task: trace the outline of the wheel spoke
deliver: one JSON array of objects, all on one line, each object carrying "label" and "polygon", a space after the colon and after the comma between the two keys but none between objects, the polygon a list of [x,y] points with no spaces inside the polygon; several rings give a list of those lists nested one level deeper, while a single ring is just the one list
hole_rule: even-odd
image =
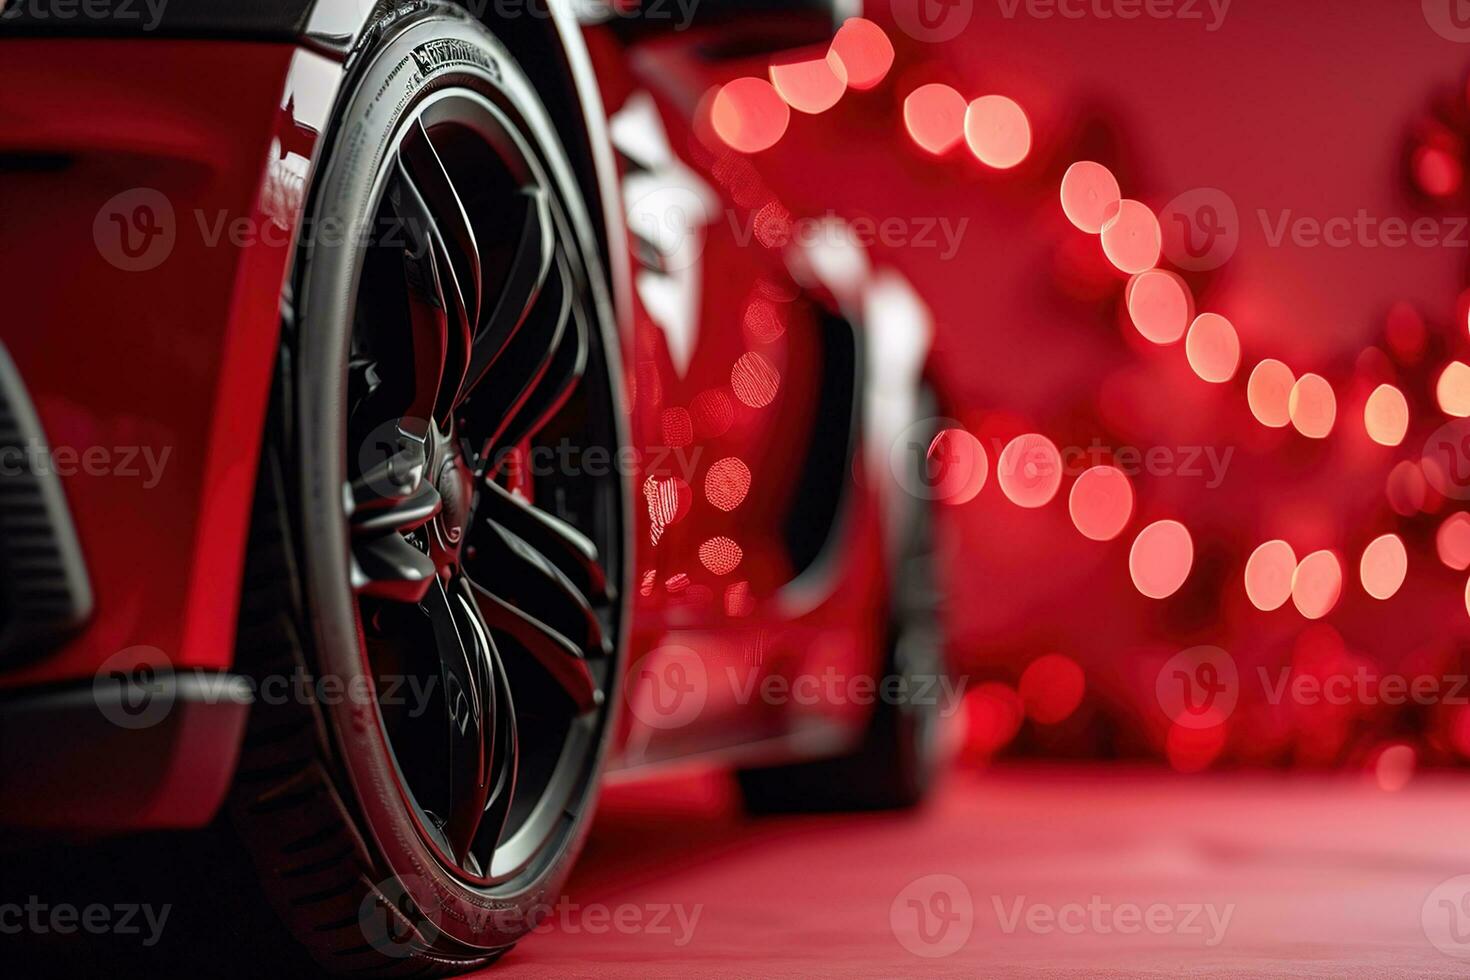
[{"label": "wheel spoke", "polygon": [[450,259],[470,325],[479,323],[482,284],[481,265],[479,248],[464,205],[422,121],[418,120],[402,145],[400,155],[415,186],[434,215],[437,229],[445,237]]},{"label": "wheel spoke", "polygon": [[519,536],[493,521],[487,520],[482,524],[499,546],[493,549],[494,557],[480,562],[470,570],[473,580],[496,597],[540,621],[584,650],[605,654],[610,652],[610,642],[605,635],[602,624],[585,595],[557,566]]},{"label": "wheel spoke", "polygon": [[513,695],[499,648],[492,643],[490,647],[496,702],[493,737],[496,754],[492,756],[492,787],[481,822],[481,836],[488,836],[488,847],[484,868],[487,873],[492,870],[494,853],[504,838],[514,797],[519,766],[519,740]]},{"label": "wheel spoke", "polygon": [[422,604],[432,623],[444,683],[449,745],[449,783],[442,829],[453,850],[455,859],[463,862],[471,852],[490,794],[490,761],[494,751],[495,688],[491,676],[491,641],[473,606],[466,600],[459,588],[436,581]]},{"label": "wheel spoke", "polygon": [[421,437],[402,428],[417,424],[415,420],[403,420],[392,438],[368,449],[382,453],[382,461],[372,466],[348,485],[353,554],[353,585],[359,594],[405,602],[421,602],[437,572],[431,558],[413,545],[402,535],[428,522],[442,509],[442,500],[436,488],[425,479],[426,449]]},{"label": "wheel spoke", "polygon": [[488,435],[484,441],[487,456],[516,413],[540,384],[559,347],[571,317],[571,299],[566,261],[560,259],[530,315],[470,397],[468,409],[479,419],[485,420]]},{"label": "wheel spoke", "polygon": [[572,328],[564,331],[560,345],[543,375],[539,385],[526,400],[509,424],[503,428],[499,439],[500,445],[516,445],[542,429],[563,406],[585,373],[588,359],[589,332],[585,313],[580,304],[573,304]]},{"label": "wheel spoke", "polygon": [[467,376],[467,388],[472,388],[501,355],[527,318],[546,282],[553,266],[555,239],[549,201],[544,191],[538,187],[527,187],[521,191],[526,206],[520,234],[499,299],[487,320],[475,336]]},{"label": "wheel spoke", "polygon": [[394,167],[394,178],[388,190],[389,203],[400,220],[406,246],[403,251],[411,305],[425,304],[429,309],[415,314],[415,323],[438,316],[439,309],[445,311],[446,324],[440,380],[432,414],[436,419],[447,420],[464,379],[470,350],[473,326],[466,304],[464,289],[459,282],[440,229],[400,155]]},{"label": "wheel spoke", "polygon": [[552,562],[590,599],[611,599],[611,590],[600,562],[600,556],[594,543],[574,527],[541,509],[534,507],[493,481],[484,481],[480,504],[480,513],[494,523],[510,531]]},{"label": "wheel spoke", "polygon": [[436,567],[430,558],[399,534],[393,533],[355,543],[353,549],[352,585],[359,595],[408,603],[422,602],[436,579]]},{"label": "wheel spoke", "polygon": [[470,586],[484,618],[491,629],[507,635],[566,693],[580,714],[593,710],[601,701],[600,692],[581,650],[577,645],[556,630],[491,593],[473,581]]}]

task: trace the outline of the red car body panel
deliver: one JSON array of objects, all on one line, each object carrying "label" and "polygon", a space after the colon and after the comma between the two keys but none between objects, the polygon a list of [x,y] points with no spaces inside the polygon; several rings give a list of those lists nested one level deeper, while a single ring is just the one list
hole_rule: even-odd
[{"label": "red car body panel", "polygon": [[[289,266],[305,172],[340,70],[322,57],[290,46],[223,42],[84,40],[12,40],[6,44],[7,85],[0,87],[0,153],[66,158],[65,169],[10,173],[0,182],[10,314],[1,334],[28,388],[54,452],[106,446],[114,469],[139,471],[92,476],[79,461],[61,476],[96,596],[96,613],[81,634],[40,663],[0,675],[3,687],[91,678],[107,660],[132,647],[147,646],[128,658],[167,657],[157,666],[226,670],[232,662],[242,554],[280,323],[280,293]],[[96,220],[105,201],[140,187],[158,190],[172,205],[173,246],[154,269],[130,272],[119,227]],[[207,240],[221,217],[244,218],[251,234]],[[152,481],[143,448],[152,450],[158,478]],[[133,245],[143,249],[144,230],[132,226]]]}]

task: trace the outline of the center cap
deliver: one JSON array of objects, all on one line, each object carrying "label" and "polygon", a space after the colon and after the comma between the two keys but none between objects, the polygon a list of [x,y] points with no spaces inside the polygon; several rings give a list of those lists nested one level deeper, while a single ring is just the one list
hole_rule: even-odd
[{"label": "center cap", "polygon": [[472,476],[458,453],[451,453],[443,460],[435,483],[443,504],[434,521],[434,529],[443,549],[448,553],[442,557],[451,561],[457,560],[459,549],[464,537],[472,495]]}]

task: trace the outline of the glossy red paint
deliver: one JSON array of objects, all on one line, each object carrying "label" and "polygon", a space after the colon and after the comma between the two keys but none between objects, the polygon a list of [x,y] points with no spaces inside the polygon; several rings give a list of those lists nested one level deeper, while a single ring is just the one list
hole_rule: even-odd
[{"label": "glossy red paint", "polygon": [[[632,430],[647,468],[638,479],[650,489],[635,502],[638,548],[634,621],[617,765],[634,768],[699,752],[752,762],[829,752],[856,739],[869,712],[852,702],[761,696],[762,685],[782,686],[798,676],[870,677],[879,666],[887,595],[883,502],[878,485],[856,480],[874,464],[859,447],[843,489],[847,504],[830,551],[809,569],[793,569],[781,531],[795,504],[795,478],[816,440],[833,438],[814,427],[823,356],[818,320],[840,310],[832,297],[798,289],[787,263],[796,222],[823,217],[786,208],[759,156],[735,152],[702,124],[708,94],[733,78],[765,75],[771,54],[710,61],[702,52],[718,36],[699,29],[642,40],[627,48],[609,32],[588,31],[607,110],[614,118],[635,97],[652,97],[677,163],[714,197],[714,206],[698,230],[697,315],[686,366],[678,363],[668,333],[642,302],[634,304]],[[749,485],[735,507],[719,506],[732,460]],[[738,545],[743,557],[732,570],[723,567],[728,541]]]},{"label": "glossy red paint", "polygon": [[112,471],[78,465],[62,479],[96,594],[97,611],[84,632],[55,654],[27,669],[0,675],[1,687],[90,678],[108,658],[138,645],[156,649],[129,658],[161,666],[227,669],[232,661],[241,558],[280,320],[280,297],[298,223],[308,164],[338,80],[339,68],[323,57],[284,45],[176,41],[12,40],[6,43],[7,84],[0,91],[0,154],[37,162],[0,180],[9,299],[0,331],[34,400],[53,450],[106,451]]}]

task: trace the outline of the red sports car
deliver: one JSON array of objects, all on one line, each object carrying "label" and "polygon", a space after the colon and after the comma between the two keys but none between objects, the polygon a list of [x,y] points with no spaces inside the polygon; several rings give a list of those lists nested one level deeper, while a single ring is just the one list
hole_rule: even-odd
[{"label": "red sports car", "polygon": [[924,382],[930,327],[924,305],[898,273],[875,267],[839,218],[790,213],[749,132],[711,93],[791,52],[826,50],[848,4],[446,2],[102,0],[75,10],[44,0],[1,3],[0,194],[7,294],[0,346],[0,819],[12,828],[91,833],[202,826],[227,811],[270,901],[308,954],[333,971],[456,970],[493,960],[530,931],[566,879],[605,775],[699,755],[735,768],[755,810],[903,806],[919,801],[934,775],[941,651],[929,510],[936,405]]}]

